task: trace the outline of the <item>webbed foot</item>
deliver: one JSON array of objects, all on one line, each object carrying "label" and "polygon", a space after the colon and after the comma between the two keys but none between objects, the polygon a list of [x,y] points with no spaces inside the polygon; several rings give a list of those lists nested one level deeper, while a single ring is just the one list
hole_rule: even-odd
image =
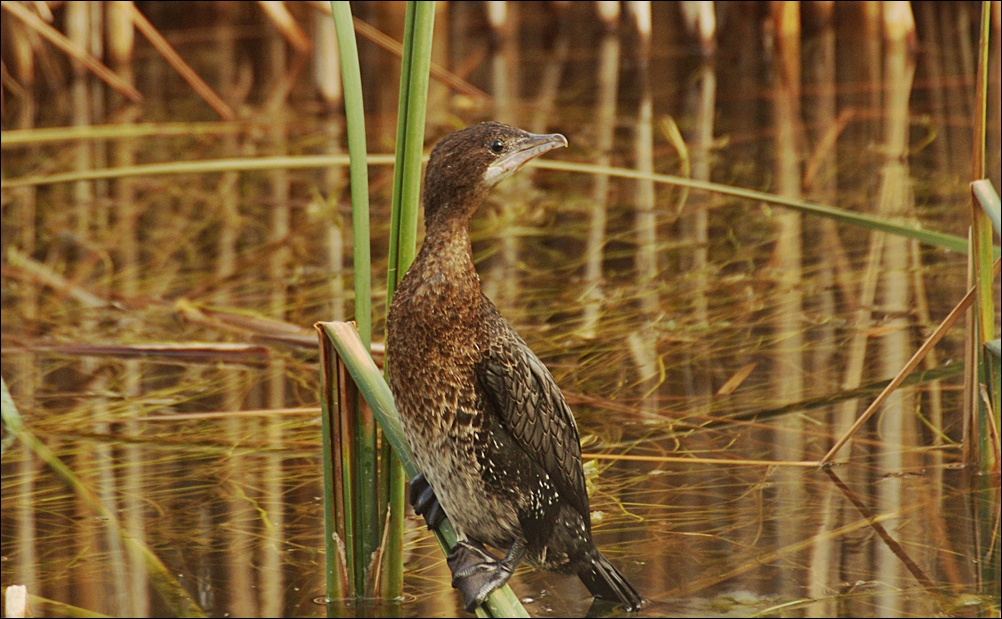
[{"label": "webbed foot", "polygon": [[422,473],[418,474],[410,480],[409,500],[416,514],[424,516],[429,530],[437,529],[446,516],[433,490]]},{"label": "webbed foot", "polygon": [[452,586],[462,593],[466,610],[472,612],[487,599],[492,592],[505,584],[511,576],[525,553],[524,543],[520,540],[516,540],[504,559],[498,560],[486,551],[482,545],[477,542],[459,541],[448,556],[447,561],[453,576]]}]

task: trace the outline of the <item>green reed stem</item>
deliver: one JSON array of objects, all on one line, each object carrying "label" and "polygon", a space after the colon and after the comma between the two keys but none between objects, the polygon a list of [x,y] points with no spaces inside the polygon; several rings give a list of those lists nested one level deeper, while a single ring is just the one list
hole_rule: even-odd
[{"label": "green reed stem", "polygon": [[398,117],[393,199],[392,202],[387,305],[393,292],[413,260],[415,253],[418,215],[420,207],[420,194],[425,122],[435,7],[435,2],[408,2],[405,25]]},{"label": "green reed stem", "polygon": [[[391,212],[387,289],[387,311],[397,285],[414,259],[416,244],[428,86],[430,77],[431,53],[434,24],[435,3],[410,1],[406,9],[399,97],[394,185]],[[394,598],[402,595],[403,579],[403,517],[405,509],[405,475],[388,441],[383,441],[383,461],[389,465],[383,467],[381,485],[388,500],[390,520],[384,558],[384,596]]]},{"label": "green reed stem", "polygon": [[[971,413],[977,416],[978,459],[981,470],[986,471],[999,466],[997,450],[991,448],[990,433],[989,404],[996,414],[995,427],[999,425],[999,393],[995,385],[998,381],[998,372],[992,370],[997,366],[985,354],[985,344],[995,337],[995,309],[992,268],[992,225],[986,211],[979,206],[977,198],[972,191],[970,206],[972,226],[969,259],[973,264],[973,285],[977,292],[974,316],[975,324],[974,341],[968,343],[974,348],[972,357],[976,362],[977,371],[968,372],[967,376],[971,383],[967,387],[967,392],[975,395]],[[991,2],[982,2],[981,26],[976,81],[974,132],[972,159],[972,182],[985,178],[985,167],[990,56]],[[981,385],[988,389],[990,402],[986,403],[980,395]]]},{"label": "green reed stem", "polygon": [[151,583],[175,616],[184,617],[206,617],[205,613],[156,554],[140,539],[134,536],[123,526],[116,513],[105,506],[89,487],[40,440],[26,427],[4,380],[0,379],[2,394],[0,398],[0,415],[6,428],[29,448],[59,476],[88,506],[101,519],[118,535],[126,548],[142,557],[145,569]]},{"label": "green reed stem", "polygon": [[[350,5],[347,1],[331,2],[338,43],[344,93],[349,159],[349,172],[352,200],[353,253],[355,298],[355,318],[361,339],[367,347],[371,341],[371,304],[369,206],[365,121],[359,63]],[[355,411],[354,436],[346,439],[353,442],[354,466],[353,475],[345,478],[342,488],[346,489],[353,485],[353,502],[346,494],[346,510],[354,511],[354,531],[348,531],[344,544],[354,544],[354,560],[349,568],[354,570],[354,588],[356,597],[364,597],[366,589],[366,575],[371,557],[378,550],[381,531],[376,498],[377,450],[376,426],[370,412],[358,406]]]}]

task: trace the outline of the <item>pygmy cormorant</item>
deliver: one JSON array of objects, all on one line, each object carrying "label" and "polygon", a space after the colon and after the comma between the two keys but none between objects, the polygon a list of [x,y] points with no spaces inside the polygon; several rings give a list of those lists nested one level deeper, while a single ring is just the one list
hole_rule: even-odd
[{"label": "pygmy cormorant", "polygon": [[[470,219],[490,189],[535,157],[568,143],[561,134],[537,135],[501,123],[484,122],[450,134],[434,147],[426,171],[424,193],[426,235],[420,251],[394,294],[387,320],[387,349],[390,384],[410,447],[422,474],[412,480],[410,497],[416,508],[435,527],[446,513],[461,538],[448,557],[454,583],[470,612],[506,581],[523,559],[535,567],[578,575],[592,594],[637,610],[644,600],[615,567],[599,552],[591,538],[589,503],[582,466],[579,436],[574,417],[549,371],[482,292],[473,260],[469,234]],[[508,551],[500,561],[487,552],[483,544]]]}]

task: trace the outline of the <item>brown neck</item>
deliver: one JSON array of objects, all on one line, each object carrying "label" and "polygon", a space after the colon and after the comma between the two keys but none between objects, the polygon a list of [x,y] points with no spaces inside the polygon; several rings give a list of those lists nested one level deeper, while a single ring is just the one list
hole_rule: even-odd
[{"label": "brown neck", "polygon": [[472,251],[469,234],[469,220],[465,218],[435,219],[427,225],[425,238],[414,264],[424,272],[423,278],[429,280],[440,275],[444,280],[454,286],[456,291],[468,298],[472,296],[479,297],[479,279],[472,257]]}]

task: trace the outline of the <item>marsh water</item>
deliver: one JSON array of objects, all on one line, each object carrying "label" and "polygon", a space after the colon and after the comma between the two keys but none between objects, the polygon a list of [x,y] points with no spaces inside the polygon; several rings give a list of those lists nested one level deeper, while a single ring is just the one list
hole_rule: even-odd
[{"label": "marsh water", "polygon": [[[173,611],[152,586],[137,539],[161,561],[209,616],[462,616],[442,553],[417,518],[406,519],[404,598],[388,602],[325,601],[319,385],[314,321],[351,319],[353,310],[350,206],[343,166],[156,174],[7,186],[21,178],[141,164],[344,152],[343,114],[322,57],[332,41],[328,15],[305,3],[287,3],[313,46],[312,59],[286,42],[255,3],[142,3],[141,11],[230,107],[237,119],[225,122],[139,37],[131,62],[142,104],[123,102],[4,12],[4,61],[20,91],[4,80],[2,373],[26,426],[80,482],[72,487],[36,449],[4,429],[2,465],[2,585],[26,584],[34,616],[170,615]],[[922,366],[928,371],[898,390],[825,470],[815,465],[966,292],[967,256],[781,207],[542,161],[496,189],[473,222],[474,252],[485,290],[552,372],[574,410],[581,432],[596,543],[647,599],[646,616],[999,616],[999,477],[964,462],[962,400],[963,327],[955,326]],[[567,136],[571,146],[544,158],[710,180],[877,215],[964,237],[969,226],[975,54],[980,7],[974,3],[713,3],[630,3],[634,10],[602,18],[603,3],[438,3],[435,61],[476,87],[460,93],[432,80],[426,145],[455,129],[486,118]],[[393,152],[399,59],[360,37],[370,153]],[[532,616],[616,613],[593,603],[578,579],[521,568],[510,583]],[[392,165],[371,165],[374,341],[382,341]],[[999,20],[994,4],[988,171],[999,187]],[[356,16],[400,40],[403,8],[395,3],[354,3]],[[68,126],[112,125],[112,134],[9,144],[10,136]],[[67,3],[54,20],[70,36],[81,4],[92,27],[113,3]],[[33,64],[14,52],[21,41],[38,56]]]}]

